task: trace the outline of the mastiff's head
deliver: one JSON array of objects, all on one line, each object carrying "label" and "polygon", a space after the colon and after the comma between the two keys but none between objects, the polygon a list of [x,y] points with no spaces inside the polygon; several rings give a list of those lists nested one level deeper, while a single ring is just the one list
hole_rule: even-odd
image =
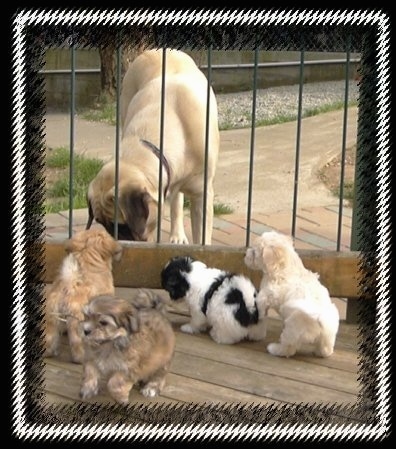
[{"label": "mastiff's head", "polygon": [[115,235],[116,202],[117,204],[117,219],[118,239],[123,240],[146,241],[154,241],[157,218],[157,200],[155,194],[150,187],[144,174],[139,169],[124,162],[120,162],[119,166],[118,189],[118,201],[116,201],[115,172],[115,162],[111,161],[104,165],[97,175],[91,182],[88,188],[87,197],[89,216],[86,229],[90,228],[94,219],[104,227],[111,235]]}]

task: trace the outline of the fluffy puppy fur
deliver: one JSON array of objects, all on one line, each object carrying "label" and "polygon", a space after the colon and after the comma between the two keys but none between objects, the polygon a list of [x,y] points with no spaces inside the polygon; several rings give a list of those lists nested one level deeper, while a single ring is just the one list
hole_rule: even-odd
[{"label": "fluffy puppy fur", "polygon": [[106,295],[93,298],[84,308],[84,320],[82,324],[86,354],[83,370],[83,378],[80,394],[81,398],[86,399],[95,396],[99,390],[99,379],[107,380],[108,392],[115,401],[122,404],[128,404],[130,391],[135,384],[139,385],[141,393],[147,397],[153,397],[159,394],[165,385],[165,378],[173,358],[175,345],[175,336],[171,325],[164,313],[160,311],[161,299],[151,295],[146,291],[141,291],[137,300],[128,300]]},{"label": "fluffy puppy fur", "polygon": [[305,268],[301,259],[294,247],[291,237],[274,231],[264,232],[246,252],[244,260],[248,267],[257,270],[262,270],[263,274],[259,292],[260,301],[268,308],[273,308],[283,320],[283,329],[278,343],[270,343],[267,347],[268,352],[276,356],[292,356],[301,349],[303,345],[313,345],[315,355],[322,357],[328,357],[333,353],[336,336],[339,326],[339,313],[337,308],[331,300],[328,290],[319,280],[319,275]]},{"label": "fluffy puppy fur", "polygon": [[58,273],[54,281],[49,287],[45,304],[45,357],[57,356],[60,335],[66,328],[73,362],[82,364],[84,356],[84,352],[80,327],[80,322],[83,318],[82,308],[88,302],[91,297],[101,294],[114,294],[112,267],[113,260],[120,260],[122,253],[122,246],[102,228],[91,228],[77,233],[65,242],[65,249],[68,254],[63,260]]},{"label": "fluffy puppy fur", "polygon": [[197,333],[210,329],[210,334],[215,342],[225,344],[233,344],[243,339],[258,340],[265,338],[266,332],[266,322],[264,309],[259,306],[256,295],[257,291],[252,282],[245,276],[232,273],[216,268],[209,268],[202,262],[187,256],[185,257],[175,257],[169,260],[161,272],[161,279],[162,287],[169,293],[171,300],[185,299],[189,305],[191,317],[190,323],[181,326],[181,331],[188,333]]}]

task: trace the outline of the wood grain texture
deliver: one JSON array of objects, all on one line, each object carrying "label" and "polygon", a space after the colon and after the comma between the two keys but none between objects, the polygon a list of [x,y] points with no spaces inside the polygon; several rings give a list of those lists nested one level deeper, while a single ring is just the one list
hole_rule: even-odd
[{"label": "wood grain texture", "polygon": [[[204,262],[208,265],[239,273],[247,274],[258,287],[261,279],[261,272],[248,269],[244,263],[245,248],[235,248],[220,246],[214,246],[154,244],[131,242],[123,242],[123,253],[121,261],[113,264],[114,282],[117,287],[140,288],[161,288],[160,281],[160,273],[165,264],[173,256],[188,255]],[[329,290],[332,297],[358,298],[359,294],[359,253],[316,250],[299,250],[298,252],[307,268],[320,274],[321,281]],[[44,244],[45,263],[44,282],[49,283],[53,281],[65,253],[62,241],[51,241]]]},{"label": "wood grain texture", "polygon": [[[289,358],[274,357],[267,352],[266,345],[278,338],[282,325],[278,318],[269,318],[268,334],[264,341],[254,342],[244,341],[234,345],[221,345],[214,342],[207,333],[192,335],[180,332],[180,325],[190,320],[187,305],[183,301],[167,304],[167,313],[176,334],[176,350],[166,382],[166,386],[161,395],[153,399],[144,398],[135,387],[130,395],[130,404],[179,404],[192,403],[207,404],[222,403],[287,405],[298,403],[335,404],[355,404],[358,398],[360,387],[358,380],[358,334],[356,325],[341,323],[333,355],[327,358],[318,358],[308,353]],[[66,336],[62,336],[61,354],[57,357],[44,359],[45,371],[45,395],[47,404],[75,404],[84,403],[115,404],[107,393],[106,385],[102,384],[99,396],[83,402],[78,396],[81,382],[82,366],[71,362],[70,353]],[[116,295],[130,297],[136,293],[134,289],[117,288]]]}]

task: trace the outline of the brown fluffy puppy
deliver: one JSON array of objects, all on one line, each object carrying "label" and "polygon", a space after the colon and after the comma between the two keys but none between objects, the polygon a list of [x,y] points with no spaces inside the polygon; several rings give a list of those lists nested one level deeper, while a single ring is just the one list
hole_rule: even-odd
[{"label": "brown fluffy puppy", "polygon": [[83,378],[80,393],[80,397],[84,399],[90,398],[98,394],[99,388],[99,380],[102,378],[107,381],[108,392],[115,401],[122,404],[128,404],[130,391],[135,384],[139,385],[141,393],[147,397],[153,397],[159,394],[165,385],[165,378],[174,355],[175,335],[171,325],[163,312],[157,310],[161,300],[151,301],[154,297],[142,298],[146,294],[142,290],[137,301],[138,307],[133,305],[134,301],[105,295],[93,298],[84,309],[85,320],[82,324],[86,351],[86,357],[83,368]]},{"label": "brown fluffy puppy", "polygon": [[65,242],[65,248],[68,255],[64,258],[57,276],[53,283],[49,287],[45,307],[45,357],[57,355],[60,335],[66,328],[68,335],[73,363],[82,363],[84,359],[84,352],[80,322],[85,318],[82,312],[83,306],[87,304],[90,298],[102,294],[114,294],[112,267],[112,260],[120,260],[122,252],[122,246],[103,229],[93,228],[92,229],[79,232]]}]

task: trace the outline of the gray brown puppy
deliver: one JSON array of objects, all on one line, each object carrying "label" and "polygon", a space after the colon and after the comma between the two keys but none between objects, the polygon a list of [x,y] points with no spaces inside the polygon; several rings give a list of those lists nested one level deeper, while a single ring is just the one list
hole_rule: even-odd
[{"label": "gray brown puppy", "polygon": [[91,228],[93,229],[78,232],[71,238],[65,241],[65,249],[68,254],[63,260],[58,273],[54,281],[49,287],[46,295],[44,328],[45,338],[45,357],[57,356],[60,334],[67,329],[73,363],[82,363],[84,359],[84,351],[80,323],[83,318],[82,308],[94,296],[101,294],[114,294],[112,267],[113,260],[120,260],[122,253],[122,246],[102,228]]},{"label": "gray brown puppy", "polygon": [[[191,57],[182,51],[167,49],[166,54],[166,66],[163,92],[162,83],[163,50],[149,50],[142,53],[132,62],[123,79],[120,102],[121,106],[122,138],[120,144],[120,155],[118,169],[118,192],[115,187],[116,164],[114,159],[106,163],[91,182],[87,192],[89,212],[88,229],[94,220],[102,224],[113,236],[115,209],[115,196],[118,195],[117,229],[121,240],[154,241],[156,237],[159,198],[170,201],[170,243],[189,243],[184,228],[184,194],[190,199],[190,212],[193,243],[201,244],[203,232],[205,169],[206,173],[206,212],[205,243],[210,244],[212,233],[214,190],[213,186],[219,150],[219,137],[217,105],[213,89],[209,89],[209,112],[208,127],[206,123],[208,88],[208,81]],[[160,151],[162,99],[164,92],[163,143]],[[162,182],[160,191],[160,174]]]},{"label": "gray brown puppy", "polygon": [[79,397],[86,399],[98,395],[100,379],[106,380],[109,394],[117,403],[128,404],[131,388],[136,384],[140,387],[140,392],[146,397],[154,397],[161,392],[165,384],[165,378],[168,372],[174,354],[175,342],[175,335],[171,324],[161,309],[161,300],[145,291],[140,291],[134,306],[134,301],[111,296],[99,296],[92,299],[84,309],[85,318],[82,324],[86,353],[86,357],[83,368],[83,379]]}]

